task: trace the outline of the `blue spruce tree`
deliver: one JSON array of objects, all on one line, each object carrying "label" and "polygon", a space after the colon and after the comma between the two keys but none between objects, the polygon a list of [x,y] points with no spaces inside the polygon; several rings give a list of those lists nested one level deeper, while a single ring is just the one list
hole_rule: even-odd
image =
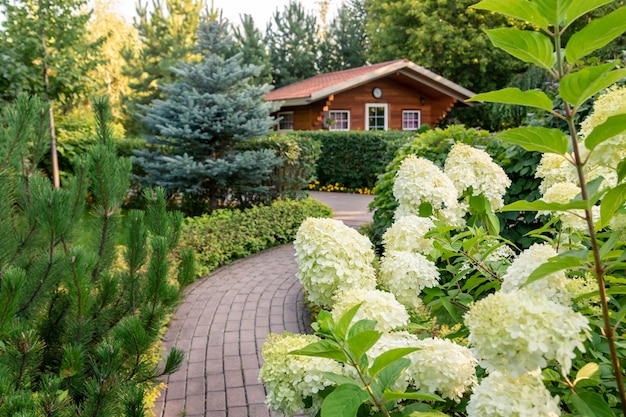
[{"label": "blue spruce tree", "polygon": [[181,63],[173,69],[177,76],[178,81],[162,87],[164,100],[154,100],[150,106],[142,106],[146,114],[141,118],[156,135],[149,139],[152,150],[138,152],[135,160],[145,173],[141,180],[148,185],[159,185],[168,189],[172,194],[183,193],[191,203],[192,214],[205,209],[207,202],[211,211],[223,204],[246,205],[260,200],[259,196],[270,190],[262,183],[282,161],[271,150],[253,151],[243,151],[243,145],[250,139],[264,136],[271,132],[276,121],[269,115],[273,109],[272,105],[264,101],[264,95],[272,88],[267,85],[257,85],[252,81],[264,69],[260,66],[244,64],[242,54],[232,54],[235,45],[227,22],[220,19],[210,19],[201,23],[198,34],[197,51],[203,59],[196,63]]}]

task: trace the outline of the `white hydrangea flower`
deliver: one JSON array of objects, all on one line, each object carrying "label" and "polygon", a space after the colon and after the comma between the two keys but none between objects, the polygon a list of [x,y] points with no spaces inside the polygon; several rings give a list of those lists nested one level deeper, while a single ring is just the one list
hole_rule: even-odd
[{"label": "white hydrangea flower", "polygon": [[458,194],[451,180],[434,164],[430,161],[424,158],[419,158],[414,155],[409,155],[402,162],[396,176],[393,188],[393,194],[399,203],[417,214],[422,203],[428,203],[432,205],[434,212],[446,207],[451,207],[457,205]]},{"label": "white hydrangea flower", "polygon": [[388,251],[381,260],[379,269],[381,286],[395,295],[396,299],[407,308],[414,308],[421,303],[419,296],[424,288],[430,288],[439,284],[440,275],[438,270],[436,264],[428,259],[423,255],[419,253],[400,251]]},{"label": "white hydrangea flower", "polygon": [[495,371],[481,381],[481,383],[474,391],[467,406],[468,417],[556,417],[561,415],[558,397],[552,397],[550,393],[546,388],[542,380],[539,370],[523,374],[516,378],[504,372]]},{"label": "white hydrangea flower", "polygon": [[307,292],[309,300],[317,305],[331,307],[333,295],[338,291],[353,288],[375,289],[376,283],[376,274],[372,263],[375,256],[370,240],[356,231],[337,220],[329,219],[309,218],[299,227],[294,244],[298,266],[297,276]]},{"label": "white hydrangea flower", "polygon": [[[572,183],[568,182],[564,183],[555,183],[546,190],[542,199],[548,203],[557,203],[564,204],[568,203],[581,192],[580,187]],[[583,232],[587,230],[587,224],[584,218],[584,210],[569,210],[566,212],[541,212],[545,214],[550,213],[555,216],[558,216],[561,221],[564,228],[571,228]],[[592,215],[594,219],[594,222],[598,220],[600,215],[599,207],[594,206],[592,209]]]},{"label": "white hydrangea flower", "polygon": [[408,215],[397,219],[386,231],[381,238],[386,251],[416,251],[426,255],[432,251],[433,239],[427,239],[423,237],[430,229],[434,228],[434,223],[430,218],[426,218],[413,215]]},{"label": "white hydrangea flower", "polygon": [[465,322],[470,331],[468,339],[473,353],[483,367],[490,371],[506,369],[514,377],[547,365],[547,360],[555,360],[560,363],[564,373],[568,373],[577,348],[584,352],[583,341],[588,337],[590,328],[587,319],[567,306],[551,301],[541,294],[525,290],[509,292],[499,292],[492,294],[477,302],[465,316]]},{"label": "white hydrangea flower", "polygon": [[493,162],[492,158],[484,151],[462,143],[456,143],[452,147],[447,157],[444,169],[445,174],[452,180],[459,194],[461,194],[470,187],[472,187],[472,195],[477,196],[482,194],[490,203],[493,210],[497,210],[503,206],[503,198],[511,182],[507,175],[500,166]]},{"label": "white hydrangea flower", "polygon": [[412,363],[408,371],[416,389],[441,394],[441,396],[459,402],[466,391],[474,388],[477,384],[475,369],[477,365],[477,361],[472,355],[470,350],[447,339],[428,338],[418,341],[417,346],[420,350],[408,355]]},{"label": "white hydrangea flower", "polygon": [[[320,409],[322,400],[318,393],[327,387],[334,384],[323,375],[324,371],[343,374],[343,366],[334,360],[322,358],[294,355],[287,355],[290,351],[301,349],[321,339],[316,336],[312,335],[284,334],[269,334],[263,346],[262,354],[264,361],[259,373],[259,379],[265,386],[267,393],[265,403],[274,411],[291,417],[301,409],[308,415],[314,416]],[[313,397],[313,405],[309,408],[305,407],[304,398]]]},{"label": "white hydrangea flower", "polygon": [[574,167],[564,156],[551,153],[546,153],[542,155],[541,160],[537,167],[535,175],[536,179],[541,177],[542,181],[539,186],[539,189],[542,195],[545,195],[546,191],[556,183],[567,183],[578,184],[578,177]]},{"label": "white hydrangea flower", "polygon": [[363,303],[353,320],[353,322],[364,319],[373,320],[377,321],[376,329],[383,332],[392,330],[397,327],[406,325],[409,321],[409,316],[405,307],[397,301],[393,294],[385,291],[354,288],[337,293],[334,298],[333,308],[331,312],[334,319],[337,320],[350,309],[358,304]]},{"label": "white hydrangea flower", "polygon": [[[534,270],[546,262],[550,258],[557,256],[556,250],[548,244],[544,243],[542,244],[534,244],[520,254],[509,267],[506,273],[502,278],[502,283],[501,290],[505,292],[513,292],[521,289]],[[567,278],[564,271],[558,271],[533,282],[525,287],[527,291],[542,294],[549,299],[565,305],[571,305],[571,297],[567,287]]]}]

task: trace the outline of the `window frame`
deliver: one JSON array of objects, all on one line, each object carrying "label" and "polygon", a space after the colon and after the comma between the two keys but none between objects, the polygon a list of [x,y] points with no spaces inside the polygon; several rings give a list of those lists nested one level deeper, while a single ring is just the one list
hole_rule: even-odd
[{"label": "window frame", "polygon": [[[370,130],[369,117],[369,109],[374,107],[375,109],[380,107],[384,108],[384,131],[387,131],[389,127],[389,107],[388,103],[365,103],[365,130],[368,131]],[[379,129],[372,129],[375,130],[381,130]]]},{"label": "window frame", "polygon": [[347,127],[345,128],[336,128],[337,124],[329,124],[328,126],[328,130],[331,131],[349,131],[351,122],[350,121],[350,110],[329,110],[328,113],[328,120],[334,119],[331,116],[332,113],[345,113],[347,117],[346,116]]},{"label": "window frame", "polygon": [[[402,130],[409,131],[415,131],[420,129],[421,125],[421,110],[413,109],[409,109],[407,110],[403,110],[402,113]],[[409,113],[416,113],[417,115],[417,127],[415,128],[406,128],[405,125],[405,115]]]},{"label": "window frame", "polygon": [[[277,125],[277,130],[280,131],[293,131],[295,126],[294,113],[293,111],[285,111],[281,112],[277,112],[277,118],[278,122]],[[291,128],[285,128],[281,127],[281,123],[286,119],[282,116],[287,115],[291,116]]]}]

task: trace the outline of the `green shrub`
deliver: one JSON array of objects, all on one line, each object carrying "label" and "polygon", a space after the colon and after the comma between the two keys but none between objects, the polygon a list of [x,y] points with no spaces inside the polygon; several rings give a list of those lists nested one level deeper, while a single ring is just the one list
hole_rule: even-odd
[{"label": "green shrub", "polygon": [[322,145],[321,155],[317,165],[317,178],[322,185],[337,183],[348,188],[373,188],[379,175],[383,173],[387,165],[393,158],[398,148],[410,141],[415,137],[416,132],[402,131],[350,131],[340,132],[318,131],[297,132],[298,135],[319,141]]},{"label": "green shrub", "polygon": [[[539,180],[533,177],[541,155],[537,152],[529,152],[517,146],[506,145],[483,130],[469,129],[461,125],[454,125],[444,129],[438,128],[421,134],[398,150],[394,159],[388,166],[385,173],[380,177],[373,191],[376,197],[369,207],[374,213],[374,223],[368,231],[373,242],[379,244],[383,233],[392,224],[394,212],[397,206],[392,190],[396,173],[403,159],[411,154],[426,158],[442,168],[448,153],[454,143],[461,142],[485,150],[505,171],[512,182],[504,198],[505,204],[522,199],[530,201],[539,198],[538,189]],[[537,220],[534,213],[507,212],[498,214],[503,229],[500,233],[506,238],[520,243],[523,248],[531,244],[530,239],[521,237],[527,232],[537,227]]]},{"label": "green shrub", "polygon": [[300,224],[309,217],[332,217],[331,208],[316,200],[309,198],[301,200],[278,200],[268,206],[256,206],[243,210],[217,210],[211,214],[187,219],[183,227],[181,242],[181,247],[193,249],[196,253],[197,269],[198,275],[204,275],[218,267],[268,248],[286,243],[294,239]]}]

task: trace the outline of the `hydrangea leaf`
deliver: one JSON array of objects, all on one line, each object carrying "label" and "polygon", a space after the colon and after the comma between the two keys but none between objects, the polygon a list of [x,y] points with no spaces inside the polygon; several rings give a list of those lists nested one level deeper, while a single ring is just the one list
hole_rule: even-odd
[{"label": "hydrangea leaf", "polygon": [[357,385],[361,388],[363,386],[361,381],[357,379],[353,379],[346,376],[342,375],[332,372],[323,372],[324,377],[330,381],[331,381],[338,385],[347,384],[353,384]]},{"label": "hydrangea leaf", "polygon": [[[503,89],[485,93],[481,93],[474,96],[466,101],[478,101],[511,104],[538,108],[549,111],[553,110],[553,105],[552,101],[543,91],[537,90],[531,90],[523,91],[518,88],[507,88]],[[523,0],[524,2],[528,3],[527,1]]]},{"label": "hydrangea leaf", "polygon": [[603,123],[595,127],[585,140],[585,145],[587,149],[592,150],[601,143],[615,136],[622,134],[626,131],[626,114],[619,114],[610,117]]},{"label": "hydrangea leaf", "polygon": [[348,334],[348,338],[352,338],[355,335],[362,332],[375,329],[377,322],[374,320],[368,320],[364,319],[356,322],[350,329]]},{"label": "hydrangea leaf", "polygon": [[508,28],[486,30],[486,32],[491,41],[494,45],[521,60],[549,70],[553,68],[555,61],[552,43],[549,38],[541,33]]},{"label": "hydrangea leaf", "polygon": [[347,360],[345,353],[334,343],[327,340],[322,340],[311,344],[301,349],[295,350],[288,353],[294,355],[299,355],[316,357],[327,358],[335,360],[342,362],[346,362]]},{"label": "hydrangea leaf", "polygon": [[[389,388],[404,372],[410,365],[411,361],[406,358],[400,358],[387,366],[377,375],[372,384],[373,389],[378,396],[382,396],[385,390]],[[390,400],[388,397],[386,400]]]},{"label": "hydrangea leaf", "polygon": [[563,156],[567,152],[568,146],[568,138],[564,133],[557,129],[552,129],[541,127],[522,127],[508,130],[498,135],[499,138],[509,143],[516,144],[529,151],[538,151],[544,153],[555,153]]},{"label": "hydrangea leaf", "polygon": [[445,401],[441,397],[434,394],[430,394],[414,392],[392,391],[385,391],[384,395],[386,400],[393,400],[410,399],[424,401]]},{"label": "hydrangea leaf", "polygon": [[387,351],[376,357],[372,365],[369,370],[370,376],[376,376],[384,368],[395,361],[415,351],[419,350],[419,348],[397,348],[395,349],[391,349]]},{"label": "hydrangea leaf", "polygon": [[579,391],[578,393],[571,396],[572,403],[580,415],[591,417],[615,417],[615,415],[602,396],[596,393],[585,391]]},{"label": "hydrangea leaf", "polygon": [[348,332],[349,327],[353,319],[362,305],[364,303],[359,303],[350,309],[345,313],[341,317],[337,322],[335,328],[335,335],[338,340],[344,340]]},{"label": "hydrangea leaf", "polygon": [[[619,9],[601,18],[592,21],[581,30],[572,35],[566,46],[566,58],[568,62],[573,64],[578,60],[603,47],[626,31],[626,6]],[[582,2],[572,2],[576,4]]]},{"label": "hydrangea leaf", "polygon": [[560,0],[564,1],[565,7],[563,11],[563,26],[567,27],[570,24],[578,18],[589,12],[609,3],[613,2],[615,0],[586,0],[582,1]]},{"label": "hydrangea leaf", "polygon": [[626,159],[623,159],[618,165],[617,169],[618,177],[618,183],[622,181],[626,176]]},{"label": "hydrangea leaf", "polygon": [[540,12],[549,22],[551,26],[557,27],[563,24],[565,20],[566,3],[572,0],[537,0],[533,3],[535,3]]},{"label": "hydrangea leaf", "polygon": [[579,106],[594,95],[608,87],[626,76],[626,69],[620,69],[611,71],[616,65],[613,61],[606,64],[584,68],[577,72],[569,74],[562,78],[559,88],[559,92],[564,100],[576,107]]},{"label": "hydrangea leaf", "polygon": [[510,211],[565,211],[577,209],[579,210],[583,210],[587,209],[589,205],[587,201],[572,201],[566,204],[556,203],[548,203],[542,200],[536,200],[532,202],[521,200],[505,206],[499,210],[503,212]]},{"label": "hydrangea leaf", "polygon": [[348,339],[347,342],[351,352],[356,359],[358,360],[379,340],[382,334],[381,332],[374,330],[366,330],[355,335]]},{"label": "hydrangea leaf", "polygon": [[602,200],[601,204],[600,213],[600,227],[604,227],[609,224],[611,219],[619,208],[623,206],[626,199],[626,184],[620,184],[620,185],[608,191]]},{"label": "hydrangea leaf", "polygon": [[321,412],[321,417],[355,417],[359,408],[369,397],[369,395],[365,390],[354,384],[344,384],[338,386],[333,392],[326,397],[322,405]]},{"label": "hydrangea leaf", "polygon": [[550,24],[548,20],[542,14],[536,4],[525,0],[484,0],[469,7],[472,8],[492,11],[534,24],[543,29],[547,29]]},{"label": "hydrangea leaf", "polygon": [[532,272],[524,284],[525,286],[546,276],[556,272],[577,267],[583,264],[585,261],[578,256],[558,256],[550,259],[545,263],[541,265]]},{"label": "hydrangea leaf", "polygon": [[601,373],[600,366],[596,363],[591,362],[586,364],[577,372],[576,377],[573,383],[574,386],[579,382],[583,380],[587,380],[591,379],[595,380],[599,379]]}]

